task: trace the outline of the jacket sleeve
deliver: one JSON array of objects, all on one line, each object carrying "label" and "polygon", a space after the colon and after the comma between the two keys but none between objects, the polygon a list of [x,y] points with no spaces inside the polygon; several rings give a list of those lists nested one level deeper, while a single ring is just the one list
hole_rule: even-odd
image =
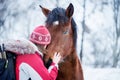
[{"label": "jacket sleeve", "polygon": [[58,64],[52,63],[50,67],[48,69],[49,74],[50,78],[50,80],[56,80],[56,78],[58,74]]}]

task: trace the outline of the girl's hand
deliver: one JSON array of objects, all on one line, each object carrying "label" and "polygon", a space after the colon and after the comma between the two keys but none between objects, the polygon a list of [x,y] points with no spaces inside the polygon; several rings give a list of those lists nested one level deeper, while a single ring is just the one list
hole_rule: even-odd
[{"label": "girl's hand", "polygon": [[58,64],[61,58],[61,57],[60,53],[55,52],[54,56],[53,57],[53,63]]}]

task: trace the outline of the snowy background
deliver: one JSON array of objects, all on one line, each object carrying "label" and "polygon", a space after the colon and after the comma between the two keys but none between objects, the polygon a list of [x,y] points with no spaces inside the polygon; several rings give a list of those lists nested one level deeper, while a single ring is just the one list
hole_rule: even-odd
[{"label": "snowy background", "polygon": [[46,18],[42,13],[40,7],[39,9],[39,5],[41,5],[51,10],[56,7],[58,7],[67,8],[70,2],[74,5],[74,13],[73,17],[77,24],[78,39],[77,44],[77,48],[78,56],[80,57],[83,68],[83,69],[85,80],[120,80],[120,75],[119,77],[120,71],[120,0],[0,0],[0,40],[8,39],[12,39],[29,38],[29,36],[33,30],[33,29],[39,25],[44,25],[45,23]]}]

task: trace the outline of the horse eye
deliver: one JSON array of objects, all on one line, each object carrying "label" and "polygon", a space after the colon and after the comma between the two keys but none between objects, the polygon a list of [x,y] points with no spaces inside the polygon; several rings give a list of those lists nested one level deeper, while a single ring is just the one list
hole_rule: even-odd
[{"label": "horse eye", "polygon": [[68,34],[69,30],[67,30],[62,33],[64,34]]}]

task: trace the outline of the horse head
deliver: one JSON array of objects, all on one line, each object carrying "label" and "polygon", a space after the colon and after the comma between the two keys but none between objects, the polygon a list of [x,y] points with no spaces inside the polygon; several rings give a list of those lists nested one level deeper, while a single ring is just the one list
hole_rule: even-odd
[{"label": "horse head", "polygon": [[52,11],[46,8],[44,8],[41,6],[40,6],[42,10],[42,11],[47,18],[46,22],[46,26],[48,29],[51,35],[51,42],[47,47],[47,52],[48,52],[45,58],[45,62],[46,61],[51,57],[52,57],[55,52],[60,52],[60,53],[63,57],[64,58],[71,53],[71,51],[75,46],[74,42],[77,42],[75,41],[74,41],[74,37],[77,37],[73,35],[77,35],[76,34],[74,30],[76,29],[72,29],[74,28],[72,27],[76,25],[73,19],[72,18],[74,10],[74,8],[72,4],[70,4],[67,8],[67,9],[60,8],[56,8],[52,10]]}]

